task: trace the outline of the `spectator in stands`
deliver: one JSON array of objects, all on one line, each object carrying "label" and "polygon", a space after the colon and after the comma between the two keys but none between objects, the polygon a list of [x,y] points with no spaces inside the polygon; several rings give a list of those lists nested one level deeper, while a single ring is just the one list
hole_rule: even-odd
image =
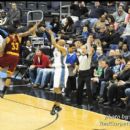
[{"label": "spectator in stands", "polygon": [[115,79],[112,84],[109,84],[108,89],[108,102],[104,103],[104,105],[112,105],[114,102],[114,98],[115,98],[117,103],[114,105],[121,106],[122,106],[121,101],[121,99],[124,95],[125,89],[130,87],[129,86],[128,84],[125,84],[125,82],[129,81],[130,77],[130,61],[128,61],[126,65],[122,71],[118,74],[117,75],[113,75],[114,80]]},{"label": "spectator in stands", "polygon": [[125,18],[127,14],[124,10],[122,5],[120,5],[117,10],[117,11],[113,13],[113,18],[114,16],[115,22],[116,30],[124,24],[125,20]]},{"label": "spectator in stands", "polygon": [[108,1],[107,4],[107,6],[106,6],[108,14],[111,14],[115,12],[115,7],[116,9],[115,5],[115,1]]},{"label": "spectator in stands", "polygon": [[7,23],[5,24],[13,24],[14,21],[20,21],[20,11],[17,7],[16,3],[13,2],[11,5],[11,8],[9,12],[8,11],[7,19]]},{"label": "spectator in stands", "polygon": [[128,42],[127,43],[127,44],[130,50],[130,17],[129,20],[127,24],[126,23],[126,27],[121,37]]},{"label": "spectator in stands", "polygon": [[65,89],[65,94],[67,98],[71,96],[71,92],[75,90],[76,90],[76,78],[77,66],[79,63],[78,58],[75,51],[75,46],[73,43],[69,45],[68,52],[66,60],[66,63],[68,67],[69,74],[67,82],[67,87]]},{"label": "spectator in stands", "polygon": [[88,14],[88,18],[83,20],[82,21],[83,26],[88,20],[90,24],[90,27],[91,29],[96,22],[97,20],[98,22],[98,19],[102,16],[100,15],[106,14],[107,11],[106,11],[99,1],[95,2],[94,3],[94,7],[91,8]]},{"label": "spectator in stands", "polygon": [[121,56],[121,51],[119,49],[115,49],[115,57]]},{"label": "spectator in stands", "polygon": [[103,49],[107,48],[108,46],[109,48],[109,43],[107,42],[109,37],[108,36],[108,31],[106,27],[107,26],[101,26],[97,32],[95,33],[96,37],[96,38],[101,40],[101,42],[105,42],[107,43],[102,45]]},{"label": "spectator in stands", "polygon": [[105,54],[104,56],[102,47],[98,46],[96,50],[97,57],[97,61],[101,60],[101,59],[105,58]]},{"label": "spectator in stands", "polygon": [[72,16],[76,16],[79,17],[80,20],[84,18],[87,18],[88,14],[88,10],[86,6],[84,1],[76,1],[73,3],[72,4],[70,8],[73,10],[72,15]]},{"label": "spectator in stands", "polygon": [[33,60],[33,64],[30,66],[29,71],[30,78],[33,83],[34,83],[37,75],[37,68],[45,68],[49,67],[50,63],[49,59],[44,53],[43,55],[42,49],[38,49],[38,50],[35,55]]},{"label": "spectator in stands", "polygon": [[36,79],[33,86],[33,87],[37,88],[35,87],[40,88],[44,88],[51,89],[53,85],[54,72],[54,68],[51,68],[51,63],[48,68],[38,68]]},{"label": "spectator in stands", "polygon": [[107,14],[106,17],[106,19],[108,23],[108,25],[107,23],[108,27],[112,25],[112,27],[113,25],[115,30],[115,20],[113,16],[114,15]]},{"label": "spectator in stands", "polygon": [[116,60],[115,54],[115,50],[111,49],[110,50],[108,53],[108,57],[107,55],[106,57],[109,62],[109,64],[112,68],[115,64],[115,58]]},{"label": "spectator in stands", "polygon": [[122,69],[121,62],[121,58],[123,58],[118,56],[115,60],[115,66],[112,67],[113,72],[114,74],[118,74]]},{"label": "spectator in stands", "polygon": [[96,77],[101,77],[103,73],[103,68],[101,66],[102,60],[99,60],[98,63],[97,67],[94,69],[94,71],[93,78],[92,78],[91,79],[91,85],[92,97],[95,101],[96,99],[99,94],[99,89],[98,91],[99,87],[99,83],[98,85],[97,82],[93,81],[94,80],[92,79]]},{"label": "spectator in stands", "polygon": [[125,24],[129,23],[130,17],[130,7],[128,10],[128,13],[125,18]]},{"label": "spectator in stands", "polygon": [[103,7],[99,1],[95,1],[97,2],[94,2],[94,6],[90,11],[89,17],[92,18],[97,18],[97,19],[106,12],[107,12]]},{"label": "spectator in stands", "polygon": [[26,45],[26,47],[29,51],[30,53],[32,50],[32,44],[30,40],[27,40]]},{"label": "spectator in stands", "polygon": [[[101,103],[107,100],[107,93],[106,95],[107,88],[106,87],[108,83],[108,81],[112,79],[113,72],[109,65],[109,61],[108,63],[107,59],[103,59],[101,65],[101,66],[103,69],[103,74],[99,77],[97,77],[91,78],[92,82],[96,82],[99,86],[100,87],[99,90],[99,96],[100,98],[99,103]],[[94,88],[96,86],[91,86],[91,88]]]},{"label": "spectator in stands", "polygon": [[[120,36],[121,36],[118,31],[115,31],[114,26],[112,23],[110,26],[109,24],[108,31],[108,40],[107,41],[108,45],[111,45],[112,43],[113,47],[115,47],[117,48],[120,38]],[[114,46],[114,45],[115,45],[116,46]]]},{"label": "spectator in stands", "polygon": [[98,47],[102,47],[102,43],[100,39],[95,39],[95,45]]},{"label": "spectator in stands", "polygon": [[130,57],[130,52],[127,44],[123,44],[122,48],[122,52],[121,52],[123,57],[127,59],[129,59]]},{"label": "spectator in stands", "polygon": [[58,18],[56,17],[55,19],[54,17],[50,23],[51,27],[52,27],[52,31],[56,34],[59,32],[60,28],[60,24]]},{"label": "spectator in stands", "polygon": [[122,46],[124,43],[122,42],[125,42],[120,39],[118,44],[118,48],[121,52]]},{"label": "spectator in stands", "polygon": [[93,32],[99,32],[97,31],[101,29],[100,28],[105,26],[106,22],[106,20],[105,22],[106,18],[105,15],[101,15],[101,16],[98,21],[94,24],[93,28]]},{"label": "spectator in stands", "polygon": [[68,39],[74,35],[75,33],[74,21],[73,20],[69,15],[66,19],[66,22],[61,31],[61,34],[63,38]]},{"label": "spectator in stands", "polygon": [[[27,61],[25,60],[29,55],[33,55],[31,54],[35,52],[35,49],[32,45],[30,40],[27,40],[25,47],[24,44],[21,48],[21,56],[23,57],[22,62],[25,63]],[[31,61],[31,59],[28,60]]]},{"label": "spectator in stands", "polygon": [[89,31],[87,26],[84,26],[82,32],[82,38],[84,42],[86,41],[89,35]]}]

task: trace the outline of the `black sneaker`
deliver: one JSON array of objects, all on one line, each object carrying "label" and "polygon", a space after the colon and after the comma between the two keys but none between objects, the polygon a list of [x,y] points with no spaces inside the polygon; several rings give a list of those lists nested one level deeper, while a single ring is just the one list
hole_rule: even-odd
[{"label": "black sneaker", "polygon": [[63,109],[59,106],[54,105],[50,113],[52,114],[50,115],[54,115],[58,112],[62,110]]},{"label": "black sneaker", "polygon": [[56,106],[55,104],[52,108],[52,109],[50,113],[51,115],[55,115],[56,113]]},{"label": "black sneaker", "polygon": [[63,109],[59,106],[56,106],[55,109],[57,112],[61,111]]}]

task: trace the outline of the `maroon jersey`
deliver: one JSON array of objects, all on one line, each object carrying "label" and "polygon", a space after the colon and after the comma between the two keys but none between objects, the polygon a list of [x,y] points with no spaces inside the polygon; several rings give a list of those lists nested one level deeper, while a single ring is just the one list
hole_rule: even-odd
[{"label": "maroon jersey", "polygon": [[6,38],[5,52],[3,56],[1,57],[0,58],[0,67],[3,68],[8,67],[8,71],[6,72],[10,73],[14,72],[18,63],[19,59],[19,54],[20,48],[21,38],[17,35],[11,35]]},{"label": "maroon jersey", "polygon": [[5,53],[10,52],[19,54],[20,50],[20,46],[21,40],[19,36],[17,35],[9,35],[6,40]]}]

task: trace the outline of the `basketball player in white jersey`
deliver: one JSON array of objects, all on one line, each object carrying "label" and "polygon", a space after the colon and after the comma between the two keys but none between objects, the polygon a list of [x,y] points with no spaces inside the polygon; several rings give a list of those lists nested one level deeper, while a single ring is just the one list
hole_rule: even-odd
[{"label": "basketball player in white jersey", "polygon": [[54,85],[53,85],[55,96],[55,102],[53,106],[51,111],[51,115],[57,114],[55,113],[58,112],[62,109],[60,106],[60,102],[62,94],[62,88],[67,86],[66,85],[66,84],[68,76],[68,69],[66,63],[65,65],[67,51],[65,47],[64,48],[65,42],[66,41],[62,39],[58,40],[58,41],[57,43],[54,37],[54,33],[49,29],[47,29],[47,32],[50,34],[51,38],[51,42],[55,49],[54,52],[54,65],[55,69],[54,74]]}]

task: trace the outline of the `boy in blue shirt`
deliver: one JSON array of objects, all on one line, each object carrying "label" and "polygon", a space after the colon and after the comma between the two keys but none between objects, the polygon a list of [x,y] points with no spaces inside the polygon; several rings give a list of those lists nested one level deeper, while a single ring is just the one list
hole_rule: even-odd
[{"label": "boy in blue shirt", "polygon": [[69,72],[69,76],[67,82],[67,86],[65,90],[65,93],[66,97],[70,97],[72,91],[76,90],[76,75],[79,62],[78,59],[77,55],[75,51],[75,45],[74,44],[70,44],[68,50],[67,58],[66,59],[66,63],[68,67]]}]

